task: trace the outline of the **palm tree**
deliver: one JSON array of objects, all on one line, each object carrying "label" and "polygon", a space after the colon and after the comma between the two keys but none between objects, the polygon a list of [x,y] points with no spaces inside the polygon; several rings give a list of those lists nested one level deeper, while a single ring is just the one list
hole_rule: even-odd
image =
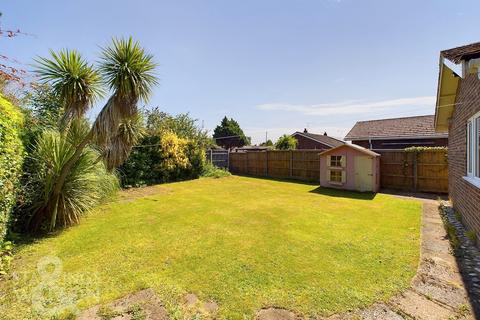
[{"label": "palm tree", "polygon": [[54,180],[51,190],[43,206],[37,210],[33,218],[32,229],[37,229],[43,216],[50,216],[50,231],[55,228],[60,199],[68,176],[75,164],[81,157],[87,145],[94,144],[102,150],[107,167],[111,169],[124,161],[136,140],[135,132],[124,128],[134,122],[138,112],[137,105],[139,101],[148,101],[153,86],[157,84],[157,79],[154,74],[155,65],[152,55],[146,53],[139,43],[128,37],[128,39],[113,39],[112,44],[103,49],[98,70],[84,60],[78,52],[65,50],[58,53],[51,52],[52,58],[41,58],[37,59],[38,66],[36,71],[41,81],[51,84],[55,92],[61,97],[65,114],[62,120],[62,127],[68,131],[71,120],[83,118],[86,112],[103,94],[102,85],[106,85],[111,92],[111,96],[95,120],[90,130],[75,146],[75,150],[64,162],[57,176]]}]

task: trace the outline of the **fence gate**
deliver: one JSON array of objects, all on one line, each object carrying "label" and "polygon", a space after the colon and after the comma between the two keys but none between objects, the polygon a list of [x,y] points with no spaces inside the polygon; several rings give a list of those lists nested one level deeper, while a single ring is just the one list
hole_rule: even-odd
[{"label": "fence gate", "polygon": [[229,151],[227,150],[215,150],[209,149],[206,154],[207,158],[207,161],[218,167],[228,169],[229,165]]}]

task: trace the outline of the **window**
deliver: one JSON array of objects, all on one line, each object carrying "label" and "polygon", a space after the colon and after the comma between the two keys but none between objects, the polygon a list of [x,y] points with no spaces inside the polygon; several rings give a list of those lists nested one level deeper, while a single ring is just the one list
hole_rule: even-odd
[{"label": "window", "polygon": [[333,167],[342,167],[342,156],[334,156],[332,155],[330,159],[330,166]]},{"label": "window", "polygon": [[467,134],[467,175],[467,180],[480,187],[480,113],[477,113],[474,117],[470,118],[467,124],[466,132]]},{"label": "window", "polygon": [[342,171],[340,170],[331,170],[330,173],[330,182],[342,183]]}]

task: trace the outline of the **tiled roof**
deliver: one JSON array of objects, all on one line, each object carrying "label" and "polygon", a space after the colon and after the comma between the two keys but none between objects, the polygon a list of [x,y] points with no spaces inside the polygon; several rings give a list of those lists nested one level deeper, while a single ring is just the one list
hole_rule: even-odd
[{"label": "tiled roof", "polygon": [[475,58],[480,57],[480,42],[476,42],[478,43],[474,43],[467,45],[458,47],[446,50],[441,51],[442,56],[456,64],[458,64],[462,60],[467,60]]},{"label": "tiled roof", "polygon": [[434,115],[428,115],[426,116],[419,116],[400,118],[378,120],[362,121],[357,122],[347,135],[346,134],[345,140],[351,140],[375,138],[401,138],[430,137],[447,136],[447,134],[440,134],[434,131]]},{"label": "tiled roof", "polygon": [[341,140],[325,135],[321,134],[317,134],[302,132],[296,132],[291,136],[297,135],[301,135],[316,141],[327,145],[332,147],[336,147],[345,144],[345,142]]}]

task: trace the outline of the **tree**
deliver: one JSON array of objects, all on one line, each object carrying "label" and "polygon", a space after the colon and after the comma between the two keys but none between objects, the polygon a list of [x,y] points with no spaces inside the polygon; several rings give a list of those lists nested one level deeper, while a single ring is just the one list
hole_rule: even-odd
[{"label": "tree", "polygon": [[293,136],[284,134],[279,138],[275,144],[275,148],[281,150],[291,150],[296,149],[297,143],[297,141]]},{"label": "tree", "polygon": [[235,147],[240,147],[250,144],[250,138],[245,136],[244,132],[240,127],[237,121],[232,118],[228,119],[225,115],[220,124],[214,130],[213,137],[218,145],[228,148]]},{"label": "tree", "polygon": [[112,44],[102,50],[101,58],[98,68],[86,62],[77,51],[63,50],[57,53],[51,51],[51,58],[38,58],[36,72],[39,76],[41,82],[50,84],[54,92],[60,97],[64,111],[61,123],[63,134],[68,133],[73,121],[81,120],[89,109],[104,93],[103,83],[111,91],[111,95],[91,126],[82,138],[74,143],[73,153],[67,153],[65,161],[61,161],[61,167],[51,183],[52,187],[44,202],[35,212],[31,225],[33,229],[37,229],[43,218],[48,217],[51,222],[49,229],[55,229],[59,210],[63,210],[66,203],[63,199],[67,196],[65,187],[73,168],[82,157],[88,145],[95,145],[101,152],[101,157],[109,170],[113,169],[125,160],[138,138],[136,130],[130,126],[135,126],[138,112],[137,105],[138,101],[147,101],[151,94],[151,87],[157,83],[157,79],[153,74],[156,65],[153,61],[153,56],[145,52],[138,43],[130,39],[113,39]]}]

